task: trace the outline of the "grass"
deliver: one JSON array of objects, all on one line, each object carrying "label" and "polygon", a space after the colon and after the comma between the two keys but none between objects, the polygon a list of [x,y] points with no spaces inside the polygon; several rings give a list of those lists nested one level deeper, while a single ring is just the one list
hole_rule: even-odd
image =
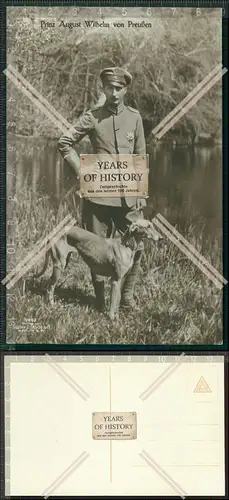
[{"label": "grass", "polygon": [[[128,313],[121,311],[119,321],[112,323],[106,314],[97,312],[94,303],[94,295],[89,269],[79,256],[75,254],[72,258],[60,284],[56,290],[55,303],[53,307],[47,304],[44,293],[51,268],[38,280],[33,277],[43,263],[43,258],[8,292],[14,296],[8,297],[7,318],[7,343],[66,344],[136,344],[140,345],[201,344],[222,344],[222,292],[178,249],[166,238],[157,247],[146,242],[141,269],[136,289],[136,308]],[[17,228],[15,238],[17,238],[17,254],[8,257],[8,273],[32,249],[35,243],[46,235],[69,213],[79,218],[79,208],[74,198],[65,199],[53,209],[48,198],[25,189],[17,197]],[[208,261],[220,271],[222,266],[220,242],[209,240],[207,249],[202,233],[196,238],[191,224],[183,234]],[[106,282],[106,296],[109,301],[109,282]]]}]

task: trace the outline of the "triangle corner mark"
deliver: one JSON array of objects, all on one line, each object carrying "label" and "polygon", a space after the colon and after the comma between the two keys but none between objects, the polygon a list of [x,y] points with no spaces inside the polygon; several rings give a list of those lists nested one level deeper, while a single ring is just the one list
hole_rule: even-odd
[{"label": "triangle corner mark", "polygon": [[202,376],[201,376],[198,382],[193,391],[195,393],[212,393],[212,391],[206,381],[204,377]]}]

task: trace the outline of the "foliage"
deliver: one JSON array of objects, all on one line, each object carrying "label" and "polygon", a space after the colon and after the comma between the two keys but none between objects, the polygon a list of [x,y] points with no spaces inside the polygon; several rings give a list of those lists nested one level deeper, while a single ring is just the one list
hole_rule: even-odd
[{"label": "foliage", "polygon": [[[76,17],[72,16],[73,8],[67,7],[53,7],[51,20],[55,17],[57,26],[41,29],[39,16],[48,19],[48,8],[29,7],[25,9],[17,7],[8,8],[8,33],[7,37],[8,61],[68,120],[72,123],[78,115],[95,104],[101,94],[99,72],[103,67],[118,65],[127,67],[133,75],[133,82],[129,90],[127,103],[138,108],[144,118],[152,129],[205,77],[221,62],[221,19],[217,9],[205,9],[200,16],[195,15],[195,9],[177,9],[178,14],[171,17],[151,17],[145,20],[151,22],[153,28],[97,28],[89,29],[84,27],[84,20],[88,18],[88,11],[84,8],[79,9]],[[219,82],[175,125],[174,130],[180,134],[197,134],[201,132],[216,133],[220,130],[221,118],[221,86]],[[29,135],[41,135],[59,137],[60,131],[9,81],[8,94],[16,98],[18,105],[8,109],[8,120],[16,123],[14,132]],[[57,27],[60,20],[66,19],[72,22],[81,20],[81,28]],[[117,9],[109,8],[110,15],[116,15]]]}]

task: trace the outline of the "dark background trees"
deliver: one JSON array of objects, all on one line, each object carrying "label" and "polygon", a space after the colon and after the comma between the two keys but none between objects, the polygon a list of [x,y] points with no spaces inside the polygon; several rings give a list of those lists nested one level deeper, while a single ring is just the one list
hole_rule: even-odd
[{"label": "dark background trees", "polygon": [[[19,8],[8,8],[8,29],[7,38],[8,60],[71,124],[78,115],[102,99],[99,72],[105,66],[124,66],[133,74],[133,82],[128,93],[127,104],[137,107],[143,116],[147,134],[221,61],[221,18],[220,9],[202,9],[201,15],[196,15],[196,9],[176,9],[173,16],[146,16],[146,9],[140,8],[138,12],[139,21],[151,22],[153,28],[85,28],[83,20],[93,19],[86,8],[75,9],[68,7],[42,8],[35,7]],[[174,127],[172,132],[180,136],[194,135],[203,132],[220,135],[221,125],[221,84],[219,81]],[[57,137],[60,131],[9,81],[8,93],[16,98],[17,104],[11,112],[10,120],[11,131],[25,135],[41,135],[49,137]],[[57,28],[61,19],[74,22],[81,20],[82,28]],[[120,14],[121,9],[111,8],[105,10],[105,17],[119,17],[120,22],[127,22]],[[56,27],[41,29],[39,18],[56,19]],[[95,18],[99,19],[97,12]]]}]

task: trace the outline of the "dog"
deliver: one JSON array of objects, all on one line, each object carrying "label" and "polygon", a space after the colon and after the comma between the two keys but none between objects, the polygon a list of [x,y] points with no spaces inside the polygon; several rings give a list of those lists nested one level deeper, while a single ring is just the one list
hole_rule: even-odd
[{"label": "dog", "polygon": [[112,281],[109,316],[111,320],[118,318],[118,312],[120,304],[122,287],[125,278],[132,267],[135,254],[141,244],[143,239],[147,238],[157,242],[161,237],[149,220],[141,218],[131,223],[123,234],[121,240],[117,238],[104,238],[77,226],[73,227],[50,248],[46,253],[45,261],[42,271],[35,277],[41,277],[47,268],[50,255],[53,263],[53,270],[48,291],[48,298],[50,303],[54,304],[54,291],[57,283],[63,271],[67,266],[72,252],[78,252],[85,262],[94,273],[106,277],[110,277]]}]

